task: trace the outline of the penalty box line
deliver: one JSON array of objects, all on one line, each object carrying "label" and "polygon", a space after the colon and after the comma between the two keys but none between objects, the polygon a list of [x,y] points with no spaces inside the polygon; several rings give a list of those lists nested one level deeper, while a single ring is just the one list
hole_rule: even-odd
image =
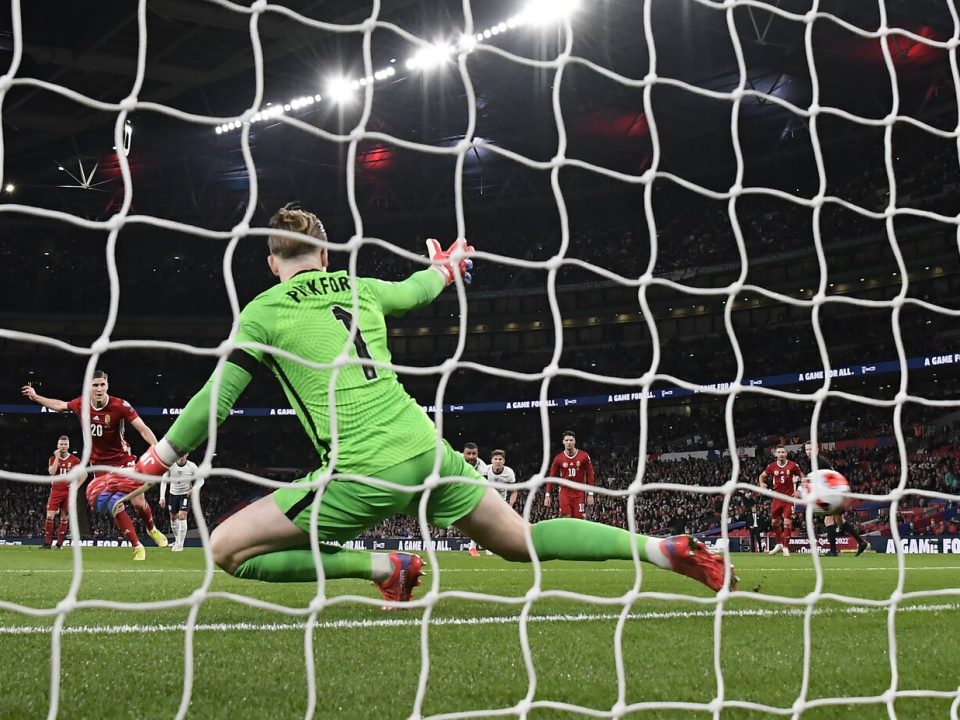
[{"label": "penalty box line", "polygon": [[[111,635],[183,632],[188,628],[185,623],[158,625],[114,625],[70,626],[62,628],[61,635]],[[198,623],[193,627],[196,632],[262,632],[305,631],[307,623],[239,623]],[[315,623],[313,627],[318,630],[354,630],[384,628],[418,627],[422,625],[422,618],[399,619],[392,618],[375,620],[340,620]],[[620,613],[580,613],[528,616],[527,623],[572,623],[617,621]],[[431,618],[429,627],[460,626],[515,625],[520,622],[516,616],[489,616],[472,618]],[[785,608],[775,610],[759,609],[724,610],[722,616],[729,618],[754,618],[799,617],[806,613],[806,608]],[[716,613],[712,610],[632,613],[627,618],[633,620],[713,619]],[[812,613],[817,616],[838,615],[860,615],[889,612],[888,607],[865,607],[851,606],[843,608],[815,608]],[[960,603],[940,603],[897,607],[897,613],[960,611]],[[41,626],[0,626],[0,636],[50,634],[52,628]]]}]

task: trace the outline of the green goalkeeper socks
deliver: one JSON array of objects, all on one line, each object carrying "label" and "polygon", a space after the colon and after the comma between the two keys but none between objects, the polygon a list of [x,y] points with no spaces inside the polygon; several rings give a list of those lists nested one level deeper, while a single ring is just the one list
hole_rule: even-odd
[{"label": "green goalkeeper socks", "polygon": [[[238,567],[234,577],[245,579],[254,579],[269,582],[317,582],[317,570],[311,550],[307,547],[267,553],[248,559]],[[373,553],[324,546],[320,546],[320,552],[325,579],[355,578],[373,580]]]},{"label": "green goalkeeper socks", "polygon": [[633,558],[631,546],[636,543],[640,559],[663,568],[670,568],[669,560],[660,548],[660,540],[642,535],[635,535],[623,529],[578,519],[561,518],[535,523],[531,529],[533,544],[539,559],[543,561],[554,560],[601,561],[615,559],[629,560]]},{"label": "green goalkeeper socks", "polygon": [[[562,518],[536,523],[531,530],[534,547],[541,561],[557,560],[600,561],[615,559],[632,560],[632,544],[637,546],[640,559],[662,568],[670,568],[670,561],[661,549],[659,539],[631,533],[622,529],[583,520]],[[317,582],[317,572],[312,553],[307,547],[266,553],[249,559],[238,567],[235,576],[244,579],[253,579],[270,582]],[[351,578],[382,580],[390,575],[389,554],[357,551],[321,545],[320,551],[324,575],[327,579]]]}]

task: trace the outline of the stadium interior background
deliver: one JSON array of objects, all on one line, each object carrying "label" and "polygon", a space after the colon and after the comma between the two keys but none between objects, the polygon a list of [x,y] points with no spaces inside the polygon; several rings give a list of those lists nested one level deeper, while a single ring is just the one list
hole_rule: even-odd
[{"label": "stadium interior background", "polygon": [[[564,166],[557,175],[569,223],[569,243],[555,279],[561,324],[550,313],[547,269],[518,266],[516,260],[545,262],[561,250],[562,227],[549,170],[530,168],[489,149],[500,146],[541,162],[554,157],[558,140],[551,101],[553,71],[517,65],[493,53],[475,52],[466,61],[477,100],[475,148],[467,155],[462,180],[467,236],[477,249],[502,257],[479,259],[467,297],[467,339],[461,361],[530,374],[528,381],[503,378],[470,366],[451,375],[442,402],[458,404],[535,399],[560,337],[559,367],[599,377],[560,375],[549,383],[548,397],[605,395],[640,390],[600,378],[636,379],[652,368],[652,323],[659,337],[659,373],[693,383],[730,383],[737,371],[736,356],[724,323],[728,287],[746,266],[745,283],[809,300],[824,277],[826,298],[893,299],[909,280],[906,297],[960,309],[957,223],[898,213],[888,224],[828,201],[821,210],[766,194],[744,194],[735,204],[747,256],[741,260],[726,200],[713,200],[658,176],[650,197],[657,244],[653,276],[718,292],[705,296],[659,286],[648,287],[649,315],[642,311],[636,286],[612,281],[593,267],[635,280],[651,266],[651,229],[641,184],[618,181],[587,169]],[[538,409],[444,413],[444,436],[456,447],[473,440],[485,459],[499,446],[522,481],[543,470],[569,427],[593,459],[601,486],[623,489],[636,477],[642,424],[652,454],[728,449],[723,395],[653,399],[644,417],[637,402],[551,408],[545,429]],[[102,221],[119,211],[124,195],[113,138],[116,113],[100,111],[32,86],[13,86],[3,102],[4,184],[0,200]],[[0,328],[43,334],[82,349],[102,334],[110,303],[106,233],[0,206]],[[222,266],[226,242],[131,221],[121,229],[115,248],[120,292],[114,340],[157,339],[214,348],[228,335],[231,319]],[[239,222],[252,195],[238,133],[141,110],[131,113],[132,213],[223,231]],[[250,105],[256,84],[246,18],[212,4],[164,0],[148,3],[149,56],[140,100],[162,102],[185,111],[229,118]],[[454,157],[417,153],[386,142],[363,140],[352,169],[364,235],[419,254],[427,237],[456,237]],[[111,103],[126,97],[136,68],[136,3],[110,1],[98,15],[52,23],[52,0],[23,3],[24,55],[18,75],[48,80]],[[346,194],[347,148],[272,120],[252,125],[249,138],[259,182],[253,224],[263,227],[276,208],[293,199],[320,215],[333,242],[344,243],[356,232]],[[81,447],[76,418],[39,414],[19,397],[19,386],[30,380],[42,395],[67,399],[81,394],[86,355],[4,338],[0,340],[0,469],[41,474],[61,432]],[[615,82],[579,63],[565,69],[560,96],[568,143],[566,156],[639,178],[655,158],[642,89]],[[415,47],[394,33],[379,28],[372,37],[374,67],[396,62],[396,75],[376,85],[368,129],[439,147],[456,145],[467,125],[465,89],[454,65],[418,73],[402,66]],[[904,357],[960,358],[957,318],[907,303],[899,310],[826,302],[818,316],[832,367],[867,366]],[[820,441],[892,438],[897,421],[908,443],[908,487],[956,492],[957,411],[907,402],[901,411],[831,396],[819,416]],[[660,152],[658,169],[722,193],[734,183],[737,166],[730,130],[731,103],[659,84],[650,95]],[[771,101],[747,96],[738,115],[745,187],[767,186],[808,200],[820,185],[810,121]],[[324,32],[269,12],[261,18],[266,103],[318,92],[331,74],[361,75],[361,35]],[[719,92],[736,88],[739,76],[723,13],[692,2],[653,2],[659,73]],[[741,291],[730,315],[747,378],[823,370],[812,310]],[[891,107],[890,81],[879,46],[830,23],[818,23],[813,37],[821,103],[880,120]],[[828,194],[878,214],[890,204],[883,129],[821,114],[816,127]],[[892,127],[892,170],[898,205],[954,218],[960,212],[957,143],[901,122]],[[806,108],[812,95],[801,24],[741,7],[736,13],[746,64],[748,86]],[[111,391],[139,408],[180,408],[211,373],[214,358],[162,350],[109,350],[96,365],[110,374]],[[314,467],[315,458],[294,417],[239,417],[222,425],[215,464],[286,480]],[[891,36],[889,43],[902,113],[950,133],[958,125],[956,88],[945,52]],[[774,444],[807,439],[814,405],[744,391],[733,402],[735,444],[756,453],[741,464],[741,479],[754,482]],[[585,5],[574,18],[574,53],[634,79],[646,75],[647,53],[635,51],[642,18],[627,1]],[[437,366],[456,351],[459,307],[450,291],[433,304],[391,324],[393,361],[406,366]],[[637,498],[638,528],[644,532],[707,531],[720,525],[720,495],[654,492]],[[835,451],[834,458],[859,492],[885,493],[901,481],[899,449],[883,440]],[[40,537],[46,486],[0,480],[0,538]],[[386,3],[381,17],[424,37],[463,25],[459,3]],[[646,463],[645,480],[720,485],[730,477],[729,460],[692,458]],[[888,22],[938,40],[950,37],[954,26],[943,2],[887,2]],[[262,237],[242,238],[231,263],[240,306],[271,284]],[[952,361],[910,371],[905,389],[914,397],[957,400],[957,363]],[[203,489],[204,512],[211,525],[264,488],[215,477]],[[348,132],[360,117],[359,93],[349,102],[322,101],[290,114],[332,132]],[[423,266],[370,242],[357,252],[358,273],[396,280]],[[831,389],[892,402],[902,385],[899,371],[832,378]],[[955,533],[955,506],[941,503],[903,519],[905,533]],[[366,17],[352,2],[286,1],[286,6],[313,18],[345,23]],[[537,58],[555,54],[560,34],[550,27],[531,50],[529,33],[505,33],[490,42]],[[277,385],[264,373],[239,401],[249,407],[288,407]],[[863,27],[876,27],[875,6],[824,1],[820,7]],[[435,403],[440,375],[403,375],[403,384],[424,406]],[[593,518],[625,526],[625,499],[601,497]],[[485,27],[515,12],[510,2],[476,4],[476,26]],[[875,507],[856,518],[869,530],[889,534],[889,517]],[[373,532],[385,535],[420,534],[413,520],[392,519]],[[0,32],[0,72],[11,62],[12,37]],[[741,492],[731,507],[734,522],[757,498]],[[174,418],[158,414],[143,418],[159,437]],[[819,381],[779,385],[788,392],[810,393]],[[350,254],[333,248],[332,269],[347,269]],[[94,519],[90,531],[107,538],[113,527]],[[822,240],[825,268],[815,252],[814,226]],[[803,11],[810,3],[785,0],[784,8]]]}]

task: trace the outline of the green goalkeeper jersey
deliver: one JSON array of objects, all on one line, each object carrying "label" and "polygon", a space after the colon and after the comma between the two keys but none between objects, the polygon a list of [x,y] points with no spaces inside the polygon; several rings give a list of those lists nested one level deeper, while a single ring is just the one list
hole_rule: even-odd
[{"label": "green goalkeeper jersey", "polygon": [[[440,274],[429,268],[396,283],[353,277],[344,272],[306,271],[261,293],[241,311],[235,343],[242,349],[226,362],[217,401],[218,422],[223,420],[250,379],[250,359],[267,365],[280,383],[292,407],[319,455],[321,468],[333,463],[338,472],[367,475],[396,465],[436,447],[436,429],[422,408],[406,393],[392,368],[364,366],[351,361],[335,370],[310,367],[292,358],[328,365],[344,354],[354,362],[359,357],[390,364],[385,315],[398,315],[432,301],[446,286]],[[166,435],[182,451],[190,450],[205,439],[207,431],[213,377],[191,401]],[[357,329],[352,344],[348,336],[355,316]],[[356,289],[358,307],[354,309],[352,288]],[[334,382],[333,403],[331,407],[329,390]]]}]

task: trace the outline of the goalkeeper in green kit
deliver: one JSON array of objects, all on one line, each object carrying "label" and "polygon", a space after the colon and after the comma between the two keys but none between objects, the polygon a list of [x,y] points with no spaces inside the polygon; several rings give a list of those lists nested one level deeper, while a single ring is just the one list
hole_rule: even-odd
[{"label": "goalkeeper in green kit", "polygon": [[[319,245],[284,234],[270,236],[268,265],[280,283],[256,297],[241,311],[235,349],[224,365],[215,402],[218,423],[226,418],[259,364],[266,365],[280,383],[318,455],[318,468],[293,485],[274,491],[231,516],[211,534],[211,554],[220,568],[237,577],[272,582],[316,582],[317,570],[310,547],[311,510],[317,489],[297,486],[332,472],[332,481],[323,489],[316,518],[323,574],[327,579],[358,578],[371,580],[390,603],[409,601],[423,573],[423,560],[415,554],[345,550],[328,543],[349,541],[394,513],[417,515],[422,493],[404,489],[423,484],[432,471],[437,450],[436,428],[429,417],[402,387],[390,365],[385,318],[432,302],[458,275],[469,283],[472,247],[459,239],[445,252],[435,240],[426,241],[433,265],[398,283],[349,276],[346,272],[327,272],[326,232],[314,214],[287,206],[270,219],[270,227],[315,238]],[[659,539],[592,522],[561,518],[529,525],[492,488],[482,483],[448,482],[431,488],[426,510],[428,520],[439,527],[455,526],[481,545],[510,561],[530,561],[526,535],[529,530],[537,558],[594,561],[632,558],[635,545],[641,560],[688,576],[718,591],[724,584],[724,560],[689,535]],[[159,477],[181,456],[206,440],[214,381],[212,376],[186,407],[163,439],[140,458],[136,471]],[[439,477],[483,480],[446,441],[441,441]],[[292,358],[327,367],[343,356],[374,361],[376,365],[351,362],[335,370],[311,367]],[[380,479],[386,486],[363,483],[356,476]],[[731,568],[730,587],[737,582]]]}]

